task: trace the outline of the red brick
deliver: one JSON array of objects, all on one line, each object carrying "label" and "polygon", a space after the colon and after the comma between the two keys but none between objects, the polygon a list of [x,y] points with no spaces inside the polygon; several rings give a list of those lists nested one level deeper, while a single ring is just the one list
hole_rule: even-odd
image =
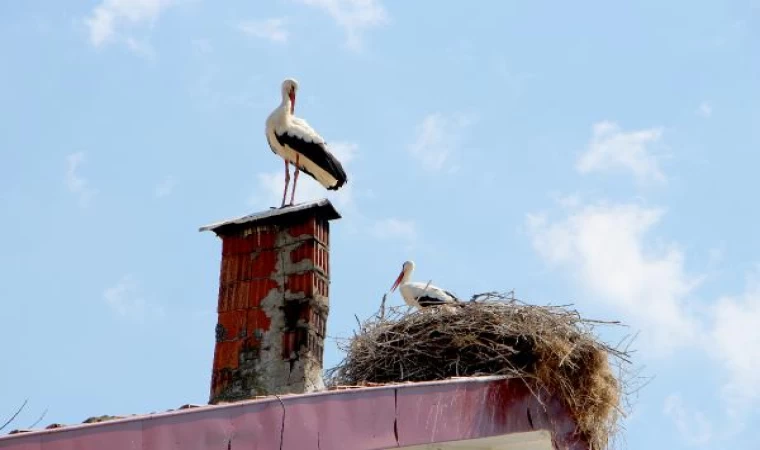
[{"label": "red brick", "polygon": [[252,241],[256,243],[256,248],[263,249],[269,248],[273,248],[276,244],[277,236],[277,230],[273,228],[266,231],[259,232],[255,233],[251,236]]},{"label": "red brick", "polygon": [[239,254],[235,255],[228,256],[228,258],[232,258],[233,262],[233,271],[231,275],[235,281],[243,280],[247,278],[246,275],[250,270],[250,255],[246,254]]},{"label": "red brick", "polygon": [[306,260],[312,261],[313,264],[315,261],[316,252],[315,245],[316,245],[315,241],[305,241],[290,251],[290,261],[293,263],[297,263]]},{"label": "red brick", "polygon": [[297,263],[309,259],[315,268],[327,275],[329,269],[327,265],[328,258],[326,248],[321,244],[315,241],[305,241],[290,252],[290,259],[292,263]]},{"label": "red brick", "polygon": [[321,277],[314,277],[316,278],[315,283],[315,288],[317,293],[322,296],[327,297],[328,297],[329,293],[329,284],[326,279],[325,279]]},{"label": "red brick", "polygon": [[288,275],[286,281],[285,290],[293,294],[298,293],[302,293],[306,296],[312,296],[314,292],[314,280],[315,276],[314,272],[308,271],[310,272],[306,272]]},{"label": "red brick", "polygon": [[236,369],[239,365],[239,354],[242,349],[242,341],[221,342],[217,342],[216,345],[214,359],[214,370],[227,369]]},{"label": "red brick", "polygon": [[219,313],[231,311],[233,309],[231,304],[232,294],[232,288],[231,283],[220,283],[219,292],[218,306],[217,310]]},{"label": "red brick", "polygon": [[245,238],[240,237],[236,236],[228,236],[223,238],[222,245],[222,254],[223,256],[243,253],[247,251],[252,251],[249,248],[251,243]]},{"label": "red brick", "polygon": [[270,279],[256,279],[249,282],[250,286],[248,293],[247,304],[247,308],[255,308],[260,307],[264,298],[268,296],[273,289],[278,289],[279,287],[278,283],[274,280]]},{"label": "red brick", "polygon": [[229,283],[237,280],[235,274],[237,268],[237,260],[236,255],[225,255],[222,259],[221,267],[220,282],[223,283]]},{"label": "red brick", "polygon": [[230,369],[216,369],[212,371],[212,375],[211,388],[212,396],[216,396],[221,394],[233,381],[233,371]]},{"label": "red brick", "polygon": [[236,244],[238,239],[234,237],[224,237],[222,240],[222,256],[234,253]]},{"label": "red brick", "polygon": [[263,249],[269,249],[275,246],[277,235],[277,229],[273,227],[256,227],[253,229],[244,231],[242,235],[224,236],[222,239],[222,255],[228,255],[249,253],[256,250]]},{"label": "red brick", "polygon": [[228,340],[239,339],[241,332],[245,329],[246,321],[246,315],[244,311],[231,311],[229,312],[220,312],[218,315],[218,322],[225,330],[224,340]]},{"label": "red brick", "polygon": [[233,282],[220,286],[219,305],[218,312],[227,312],[244,309],[248,307],[249,298],[251,289],[250,282],[244,281],[240,281],[236,282]]},{"label": "red brick", "polygon": [[329,285],[326,279],[322,276],[313,271],[308,271],[289,275],[288,274],[284,288],[284,290],[292,294],[301,293],[308,297],[312,297],[315,295],[319,295],[327,297],[329,293]]},{"label": "red brick", "polygon": [[317,237],[324,245],[329,246],[329,222],[325,220],[321,220],[319,223],[319,232]]},{"label": "red brick", "polygon": [[220,285],[219,294],[219,302],[217,311],[221,313],[252,308],[260,307],[263,300],[274,289],[278,289],[279,285],[275,280],[267,279],[255,279],[228,283]]},{"label": "red brick", "polygon": [[277,260],[277,253],[273,250],[266,250],[251,254],[251,270],[247,275],[251,278],[268,278],[272,275],[276,268]]},{"label": "red brick", "polygon": [[282,337],[282,355],[281,353],[283,359],[290,359],[292,352],[297,352],[297,331],[284,331]]},{"label": "red brick", "polygon": [[320,244],[317,248],[317,259],[315,265],[326,274],[329,274],[328,259],[328,255],[327,251],[325,247]]},{"label": "red brick", "polygon": [[230,312],[240,308],[236,302],[238,295],[238,283],[232,282],[220,286],[220,291],[218,312]]},{"label": "red brick", "polygon": [[296,224],[289,227],[288,232],[291,236],[296,237],[303,236],[301,235],[315,236],[317,231],[316,220],[313,218],[309,218],[304,222],[300,224]]},{"label": "red brick", "polygon": [[249,338],[260,339],[256,337],[256,330],[259,330],[262,334],[268,332],[271,325],[271,321],[262,308],[253,308],[246,311],[246,333]]}]

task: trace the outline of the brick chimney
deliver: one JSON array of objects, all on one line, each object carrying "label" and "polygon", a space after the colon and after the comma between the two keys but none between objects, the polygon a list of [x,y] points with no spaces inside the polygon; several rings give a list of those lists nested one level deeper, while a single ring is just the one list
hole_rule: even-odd
[{"label": "brick chimney", "polygon": [[222,239],[222,251],[215,349],[211,384],[210,403],[248,399],[258,395],[311,392],[322,388],[323,347],[329,306],[329,220],[341,218],[331,203],[325,200],[276,209],[202,227],[201,231],[213,231]]}]

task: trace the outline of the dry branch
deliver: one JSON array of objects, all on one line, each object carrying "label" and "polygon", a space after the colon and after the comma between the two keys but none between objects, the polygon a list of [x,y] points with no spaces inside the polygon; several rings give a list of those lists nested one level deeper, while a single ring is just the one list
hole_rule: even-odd
[{"label": "dry branch", "polygon": [[16,418],[23,410],[28,402],[28,399],[25,399],[23,403],[19,406],[15,412],[6,422],[1,425],[0,426],[0,431],[7,427],[7,426],[13,422]]}]

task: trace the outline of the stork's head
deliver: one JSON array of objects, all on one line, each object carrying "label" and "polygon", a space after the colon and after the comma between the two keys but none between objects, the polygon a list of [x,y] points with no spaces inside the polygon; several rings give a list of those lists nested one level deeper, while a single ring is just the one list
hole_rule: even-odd
[{"label": "stork's head", "polygon": [[298,88],[298,82],[294,79],[288,78],[283,81],[282,86],[282,92],[283,100],[287,98],[290,100],[290,111],[293,115],[295,102],[296,92]]},{"label": "stork's head", "polygon": [[414,269],[414,261],[407,261],[402,265],[402,269],[394,283],[390,291],[393,292],[404,280],[410,276]]}]

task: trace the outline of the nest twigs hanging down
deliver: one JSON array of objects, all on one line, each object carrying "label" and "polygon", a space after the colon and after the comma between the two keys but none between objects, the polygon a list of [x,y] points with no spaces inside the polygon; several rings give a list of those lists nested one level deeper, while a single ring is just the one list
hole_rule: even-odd
[{"label": "nest twigs hanging down", "polygon": [[594,449],[606,448],[622,412],[623,381],[612,372],[611,363],[619,367],[630,362],[627,348],[614,348],[598,340],[593,331],[598,325],[621,325],[617,322],[584,319],[568,306],[537,306],[525,304],[516,299],[513,293],[502,294],[490,292],[474,296],[459,309],[436,308],[408,313],[402,312],[407,308],[387,308],[383,305],[380,312],[361,324],[353,337],[339,342],[339,346],[347,353],[343,362],[329,373],[331,384],[350,385],[439,380],[454,377],[490,375],[504,375],[523,379],[531,389],[551,392],[562,400],[576,420],[578,431],[588,439]]}]

